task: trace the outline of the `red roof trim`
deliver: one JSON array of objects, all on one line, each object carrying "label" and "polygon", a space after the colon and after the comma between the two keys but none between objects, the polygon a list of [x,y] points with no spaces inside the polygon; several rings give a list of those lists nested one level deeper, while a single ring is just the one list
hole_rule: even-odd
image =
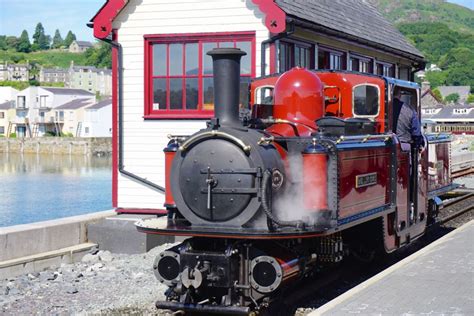
[{"label": "red roof trim", "polygon": [[[103,39],[107,37],[112,31],[112,23],[113,21],[124,7],[128,4],[129,0],[107,0],[107,1],[91,20],[94,24],[94,35],[96,38]],[[265,25],[271,33],[281,33],[285,31],[286,27],[286,14],[282,9],[275,4],[273,0],[250,0],[265,14]]]},{"label": "red roof trim", "polygon": [[260,11],[265,14],[265,24],[268,29],[271,33],[283,33],[286,29],[286,15],[284,11],[279,7],[275,4],[273,0],[250,0],[259,7]]},{"label": "red roof trim", "polygon": [[107,37],[112,31],[112,23],[113,21],[124,7],[128,4],[129,0],[107,0],[107,1],[92,19],[91,21],[94,23],[94,35],[96,38],[103,39]]}]

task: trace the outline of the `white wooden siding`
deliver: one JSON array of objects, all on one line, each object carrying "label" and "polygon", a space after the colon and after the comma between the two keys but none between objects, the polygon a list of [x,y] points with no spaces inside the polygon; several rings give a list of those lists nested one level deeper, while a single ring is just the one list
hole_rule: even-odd
[{"label": "white wooden siding", "polygon": [[[205,120],[144,120],[144,35],[151,34],[202,33],[251,31],[256,31],[256,75],[260,76],[260,58],[261,42],[267,39],[269,34],[264,24],[264,16],[251,1],[239,0],[131,0],[114,22],[113,27],[118,29],[118,38],[123,48],[124,84],[124,165],[126,170],[160,185],[164,187],[164,158],[163,149],[168,142],[167,134],[190,134],[205,127]],[[119,174],[118,193],[118,206],[124,208],[163,208],[164,195],[125,177]]]}]

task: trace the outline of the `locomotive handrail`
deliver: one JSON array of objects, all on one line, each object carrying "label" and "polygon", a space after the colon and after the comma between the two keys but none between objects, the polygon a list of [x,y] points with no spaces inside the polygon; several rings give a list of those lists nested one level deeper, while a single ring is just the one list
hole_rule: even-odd
[{"label": "locomotive handrail", "polygon": [[293,127],[294,131],[296,136],[300,136],[298,129],[297,131],[297,126],[301,126],[305,127],[314,131],[318,130],[317,129],[308,125],[291,121],[290,120],[275,118],[277,119],[271,118],[267,118],[269,119],[261,119],[261,122],[265,124],[287,124]]},{"label": "locomotive handrail", "polygon": [[229,140],[233,142],[237,145],[247,154],[249,153],[251,149],[251,145],[246,145],[243,141],[236,137],[227,133],[222,132],[214,130],[209,131],[205,132],[192,136],[183,143],[179,148],[180,151],[186,151],[191,144],[197,141],[208,138],[216,137],[220,137]]},{"label": "locomotive handrail", "polygon": [[346,136],[342,135],[336,140],[336,144],[338,144],[347,141],[357,141],[366,142],[369,140],[382,140],[386,142],[392,138],[392,135],[383,134],[381,135],[364,135],[350,136]]}]

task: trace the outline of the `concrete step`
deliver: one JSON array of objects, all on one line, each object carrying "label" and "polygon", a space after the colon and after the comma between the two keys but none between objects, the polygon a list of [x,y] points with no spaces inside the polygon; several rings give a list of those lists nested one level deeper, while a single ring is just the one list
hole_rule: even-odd
[{"label": "concrete step", "polygon": [[78,245],[63,248],[56,250],[45,252],[14,259],[3,261],[0,262],[0,279],[5,279],[16,276],[29,273],[39,272],[54,265],[58,266],[62,263],[71,263],[80,261],[85,254],[89,252],[92,248],[97,247],[97,244],[91,243],[83,243]]},{"label": "concrete step", "polygon": [[166,243],[172,243],[182,239],[171,236],[150,235],[138,232],[135,225],[138,220],[146,218],[156,217],[156,215],[147,215],[141,214],[137,215],[129,214],[119,214],[121,215],[111,216],[87,225],[87,231],[88,241],[99,245],[99,249],[106,250],[116,253],[131,254],[144,253],[157,246]]}]

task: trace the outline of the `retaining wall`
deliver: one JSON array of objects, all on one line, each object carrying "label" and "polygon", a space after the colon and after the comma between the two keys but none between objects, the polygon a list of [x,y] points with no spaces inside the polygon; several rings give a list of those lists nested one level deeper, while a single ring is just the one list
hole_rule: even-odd
[{"label": "retaining wall", "polygon": [[0,152],[35,154],[61,154],[84,155],[110,155],[112,151],[112,139],[104,137],[102,138],[86,138],[52,137],[43,137],[39,138],[20,138],[16,139],[12,138],[0,138]]}]

